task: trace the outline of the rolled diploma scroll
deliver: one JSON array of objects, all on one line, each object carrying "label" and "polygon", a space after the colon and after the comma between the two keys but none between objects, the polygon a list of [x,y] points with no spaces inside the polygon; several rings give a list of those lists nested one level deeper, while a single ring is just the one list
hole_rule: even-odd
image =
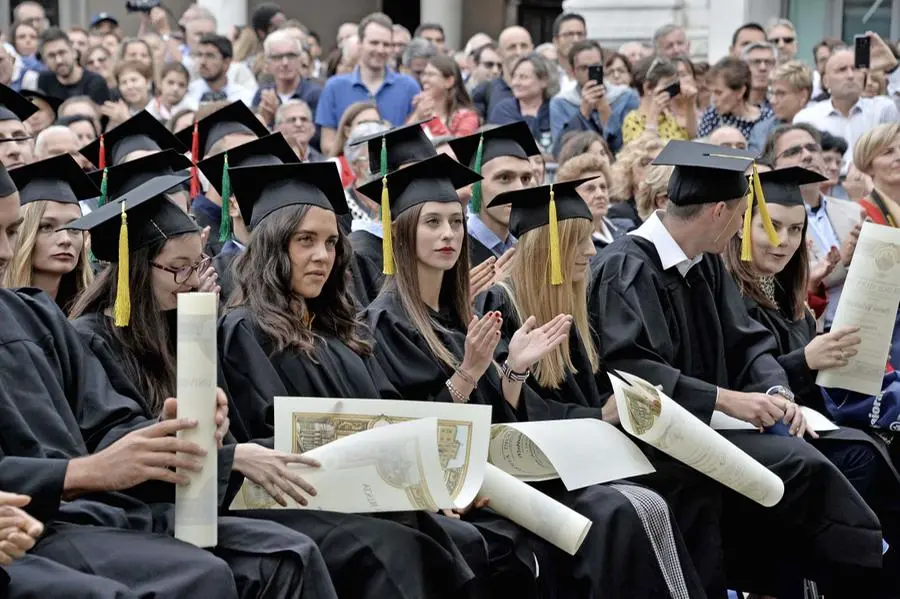
[{"label": "rolled diploma scroll", "polygon": [[582,544],[591,526],[591,521],[575,511],[511,475],[488,463],[480,495],[490,498],[489,507],[497,513],[523,527],[571,555],[575,554]]},{"label": "rolled diploma scroll", "polygon": [[214,547],[217,543],[218,495],[217,456],[215,415],[216,411],[217,353],[216,336],[217,296],[213,293],[184,293],[178,295],[177,330],[177,417],[194,419],[199,423],[196,428],[179,432],[178,437],[198,445],[208,452],[205,457],[189,456],[202,462],[202,470],[197,473],[178,468],[178,473],[187,477],[190,482],[187,486],[176,485],[175,538],[201,547]]},{"label": "rolled diploma scroll", "polygon": [[728,487],[766,507],[772,507],[780,501],[784,493],[784,482],[775,474],[649,383],[631,374],[615,371],[629,382],[629,387],[613,374],[608,375],[613,387],[622,426],[630,434]]}]

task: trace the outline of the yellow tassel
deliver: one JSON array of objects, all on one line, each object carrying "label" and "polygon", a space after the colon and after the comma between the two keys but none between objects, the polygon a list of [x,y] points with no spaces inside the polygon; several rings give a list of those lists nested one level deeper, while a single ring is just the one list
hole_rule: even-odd
[{"label": "yellow tassel", "polygon": [[117,291],[114,309],[115,327],[125,327],[129,325],[131,308],[129,285],[129,248],[127,218],[125,201],[122,206],[120,231],[119,235]]},{"label": "yellow tassel", "polygon": [[386,275],[394,275],[394,262],[392,240],[391,217],[387,176],[381,179],[383,185],[381,199],[381,217],[383,237],[382,241],[383,257],[383,273]]},{"label": "yellow tassel", "polygon": [[561,285],[564,280],[562,272],[559,242],[559,235],[557,213],[554,190],[551,184],[550,191],[549,214],[549,224],[550,248],[549,252],[550,264],[550,279],[551,285]]},{"label": "yellow tassel", "polygon": [[756,200],[762,221],[763,226],[773,247],[778,247],[780,244],[780,240],[769,215],[759,176],[755,162],[753,166],[752,184]]},{"label": "yellow tassel", "polygon": [[752,185],[748,192],[748,196],[747,207],[745,211],[743,223],[743,232],[741,246],[741,260],[747,262],[752,261],[751,228],[752,215],[753,197],[753,190]]}]

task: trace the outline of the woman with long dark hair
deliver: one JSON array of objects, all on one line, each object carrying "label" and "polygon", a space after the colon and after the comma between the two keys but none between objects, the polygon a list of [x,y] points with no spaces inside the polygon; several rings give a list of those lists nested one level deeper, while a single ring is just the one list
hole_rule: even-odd
[{"label": "woman with long dark hair", "polygon": [[[371,356],[372,346],[358,317],[348,278],[353,257],[347,237],[337,224],[337,216],[348,212],[338,172],[328,163],[231,168],[234,196],[251,231],[246,248],[234,265],[235,287],[228,310],[219,327],[219,357],[233,403],[232,432],[239,442],[273,436],[272,406],[274,396],[389,398],[397,397]],[[473,577],[453,539],[463,538],[472,544],[484,543],[474,528],[461,523],[437,522],[431,514],[416,512],[375,518],[318,512],[316,528],[308,532],[314,539],[323,538],[333,525],[360,539],[344,551],[356,557],[373,550],[381,564],[375,571],[356,564],[361,571],[340,571],[351,564],[332,563],[326,553],[339,593],[356,587],[356,577],[368,577],[365,597],[393,596],[399,591],[406,597],[439,597],[466,596]],[[479,557],[470,559],[487,563],[483,550]]]},{"label": "woman with long dark hair", "polygon": [[[725,264],[738,286],[750,315],[773,333],[777,346],[776,357],[788,376],[796,402],[828,414],[822,393],[816,382],[817,371],[848,365],[848,359],[857,354],[860,339],[855,328],[832,329],[829,333],[817,335],[815,319],[806,304],[808,282],[810,278],[806,235],[808,220],[799,185],[819,183],[827,179],[818,173],[798,167],[790,167],[760,174],[770,216],[782,243],[774,247],[763,230],[758,210],[754,210],[749,228],[732,239],[724,254]],[[898,478],[882,441],[850,428],[842,427],[838,430],[821,433],[810,442],[837,466],[878,515],[889,543],[896,542],[898,533],[897,504]],[[751,260],[741,260],[742,240],[750,233]],[[887,583],[891,589],[897,589],[895,581]]]},{"label": "woman with long dark hair", "polygon": [[[573,318],[566,313],[556,313],[539,324],[534,315],[524,316],[499,353],[506,355],[501,365],[494,361],[505,317],[493,310],[478,318],[471,313],[464,209],[453,190],[466,182],[455,177],[453,163],[442,165],[442,156],[423,161],[388,175],[393,235],[394,275],[365,313],[376,339],[375,355],[392,383],[404,398],[492,405],[495,422],[563,417],[567,414],[600,418],[603,409],[597,404],[586,406],[545,400],[524,385],[533,365],[556,353],[566,342]],[[610,487],[596,486],[569,493],[559,483],[542,488],[593,520],[587,541],[573,558],[552,552],[542,568],[559,569],[560,596],[589,596],[670,597],[667,575],[682,576],[680,564],[663,574],[638,513],[660,518],[659,503],[668,518],[664,502],[647,489],[635,503]],[[675,579],[676,596],[691,596],[681,580]],[[371,196],[379,192],[381,181],[360,189]],[[477,522],[484,510],[475,510],[466,516]],[[703,596],[698,586],[694,596]]]},{"label": "woman with long dark hair", "polygon": [[70,155],[65,154],[15,169],[9,173],[18,188],[23,218],[13,252],[13,257],[3,276],[3,288],[37,287],[45,291],[63,311],[67,311],[76,296],[91,283],[93,276],[88,257],[88,250],[84,234],[80,231],[66,230],[62,228],[83,215],[79,202],[98,196],[99,191]]},{"label": "woman with long dark hair", "polygon": [[[113,262],[77,302],[73,311],[74,325],[98,356],[115,387],[137,390],[129,395],[144,398],[147,414],[154,415],[160,412],[164,398],[175,395],[175,319],[178,294],[197,290],[199,283],[198,273],[209,260],[202,253],[200,231],[187,214],[165,199],[161,191],[153,205],[129,210],[128,295],[131,309],[125,322],[118,285],[122,262],[117,259],[117,231],[96,231],[98,258]],[[341,597],[384,597],[400,591],[405,597],[442,597],[432,589],[454,589],[472,573],[464,565],[454,570],[455,555],[409,527],[364,516],[300,510],[239,511],[240,516],[263,520],[273,520],[310,536],[321,548],[334,583]],[[255,437],[247,436],[247,423],[263,414],[250,413],[244,400],[245,386],[230,390],[232,431],[238,442],[232,449],[233,461],[220,460],[220,470],[237,472],[263,487],[279,503],[286,506],[285,495],[302,506],[306,503],[305,495],[317,492],[287,465],[294,463],[318,466],[304,457],[281,454],[252,441],[257,438],[267,445],[273,433],[266,431]],[[144,185],[181,184],[187,177],[162,176]],[[321,168],[333,173],[331,165],[315,165]],[[335,313],[352,314],[346,306]],[[423,559],[422,567],[413,566],[415,559]],[[268,181],[283,182],[273,175]],[[303,174],[295,165],[289,170]],[[339,319],[330,323],[340,329]],[[439,564],[432,570],[426,563]]]}]

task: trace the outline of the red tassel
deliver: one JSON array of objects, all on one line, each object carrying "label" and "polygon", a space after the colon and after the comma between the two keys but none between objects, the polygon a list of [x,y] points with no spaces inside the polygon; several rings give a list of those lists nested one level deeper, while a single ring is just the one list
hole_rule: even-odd
[{"label": "red tassel", "polygon": [[199,152],[199,138],[198,123],[195,122],[192,137],[191,149],[192,163],[190,186],[190,196],[192,200],[200,195],[200,184],[197,163],[200,159]]},{"label": "red tassel", "polygon": [[106,167],[106,161],[105,140],[105,136],[101,134],[99,141],[99,150],[98,165],[98,170],[103,171]]}]

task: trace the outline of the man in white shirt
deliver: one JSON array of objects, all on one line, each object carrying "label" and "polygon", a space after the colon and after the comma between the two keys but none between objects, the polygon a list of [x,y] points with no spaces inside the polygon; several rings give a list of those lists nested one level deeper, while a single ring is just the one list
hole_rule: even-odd
[{"label": "man in white shirt", "polygon": [[189,86],[185,98],[197,105],[207,102],[220,101],[234,102],[239,100],[244,102],[248,107],[252,105],[252,101],[256,91],[256,87],[247,87],[235,84],[229,80],[228,73],[233,55],[232,43],[226,37],[213,34],[205,34],[200,40],[194,53],[194,57],[200,78],[193,81]]},{"label": "man in white shirt", "polygon": [[818,129],[843,138],[848,142],[848,149],[845,155],[844,173],[852,159],[852,153],[856,142],[863,133],[879,124],[900,120],[900,113],[894,103],[888,97],[861,98],[865,80],[864,72],[854,67],[854,51],[843,49],[834,52],[828,60],[823,78],[823,86],[831,92],[831,99],[804,108],[794,118],[793,123],[809,123]]}]

